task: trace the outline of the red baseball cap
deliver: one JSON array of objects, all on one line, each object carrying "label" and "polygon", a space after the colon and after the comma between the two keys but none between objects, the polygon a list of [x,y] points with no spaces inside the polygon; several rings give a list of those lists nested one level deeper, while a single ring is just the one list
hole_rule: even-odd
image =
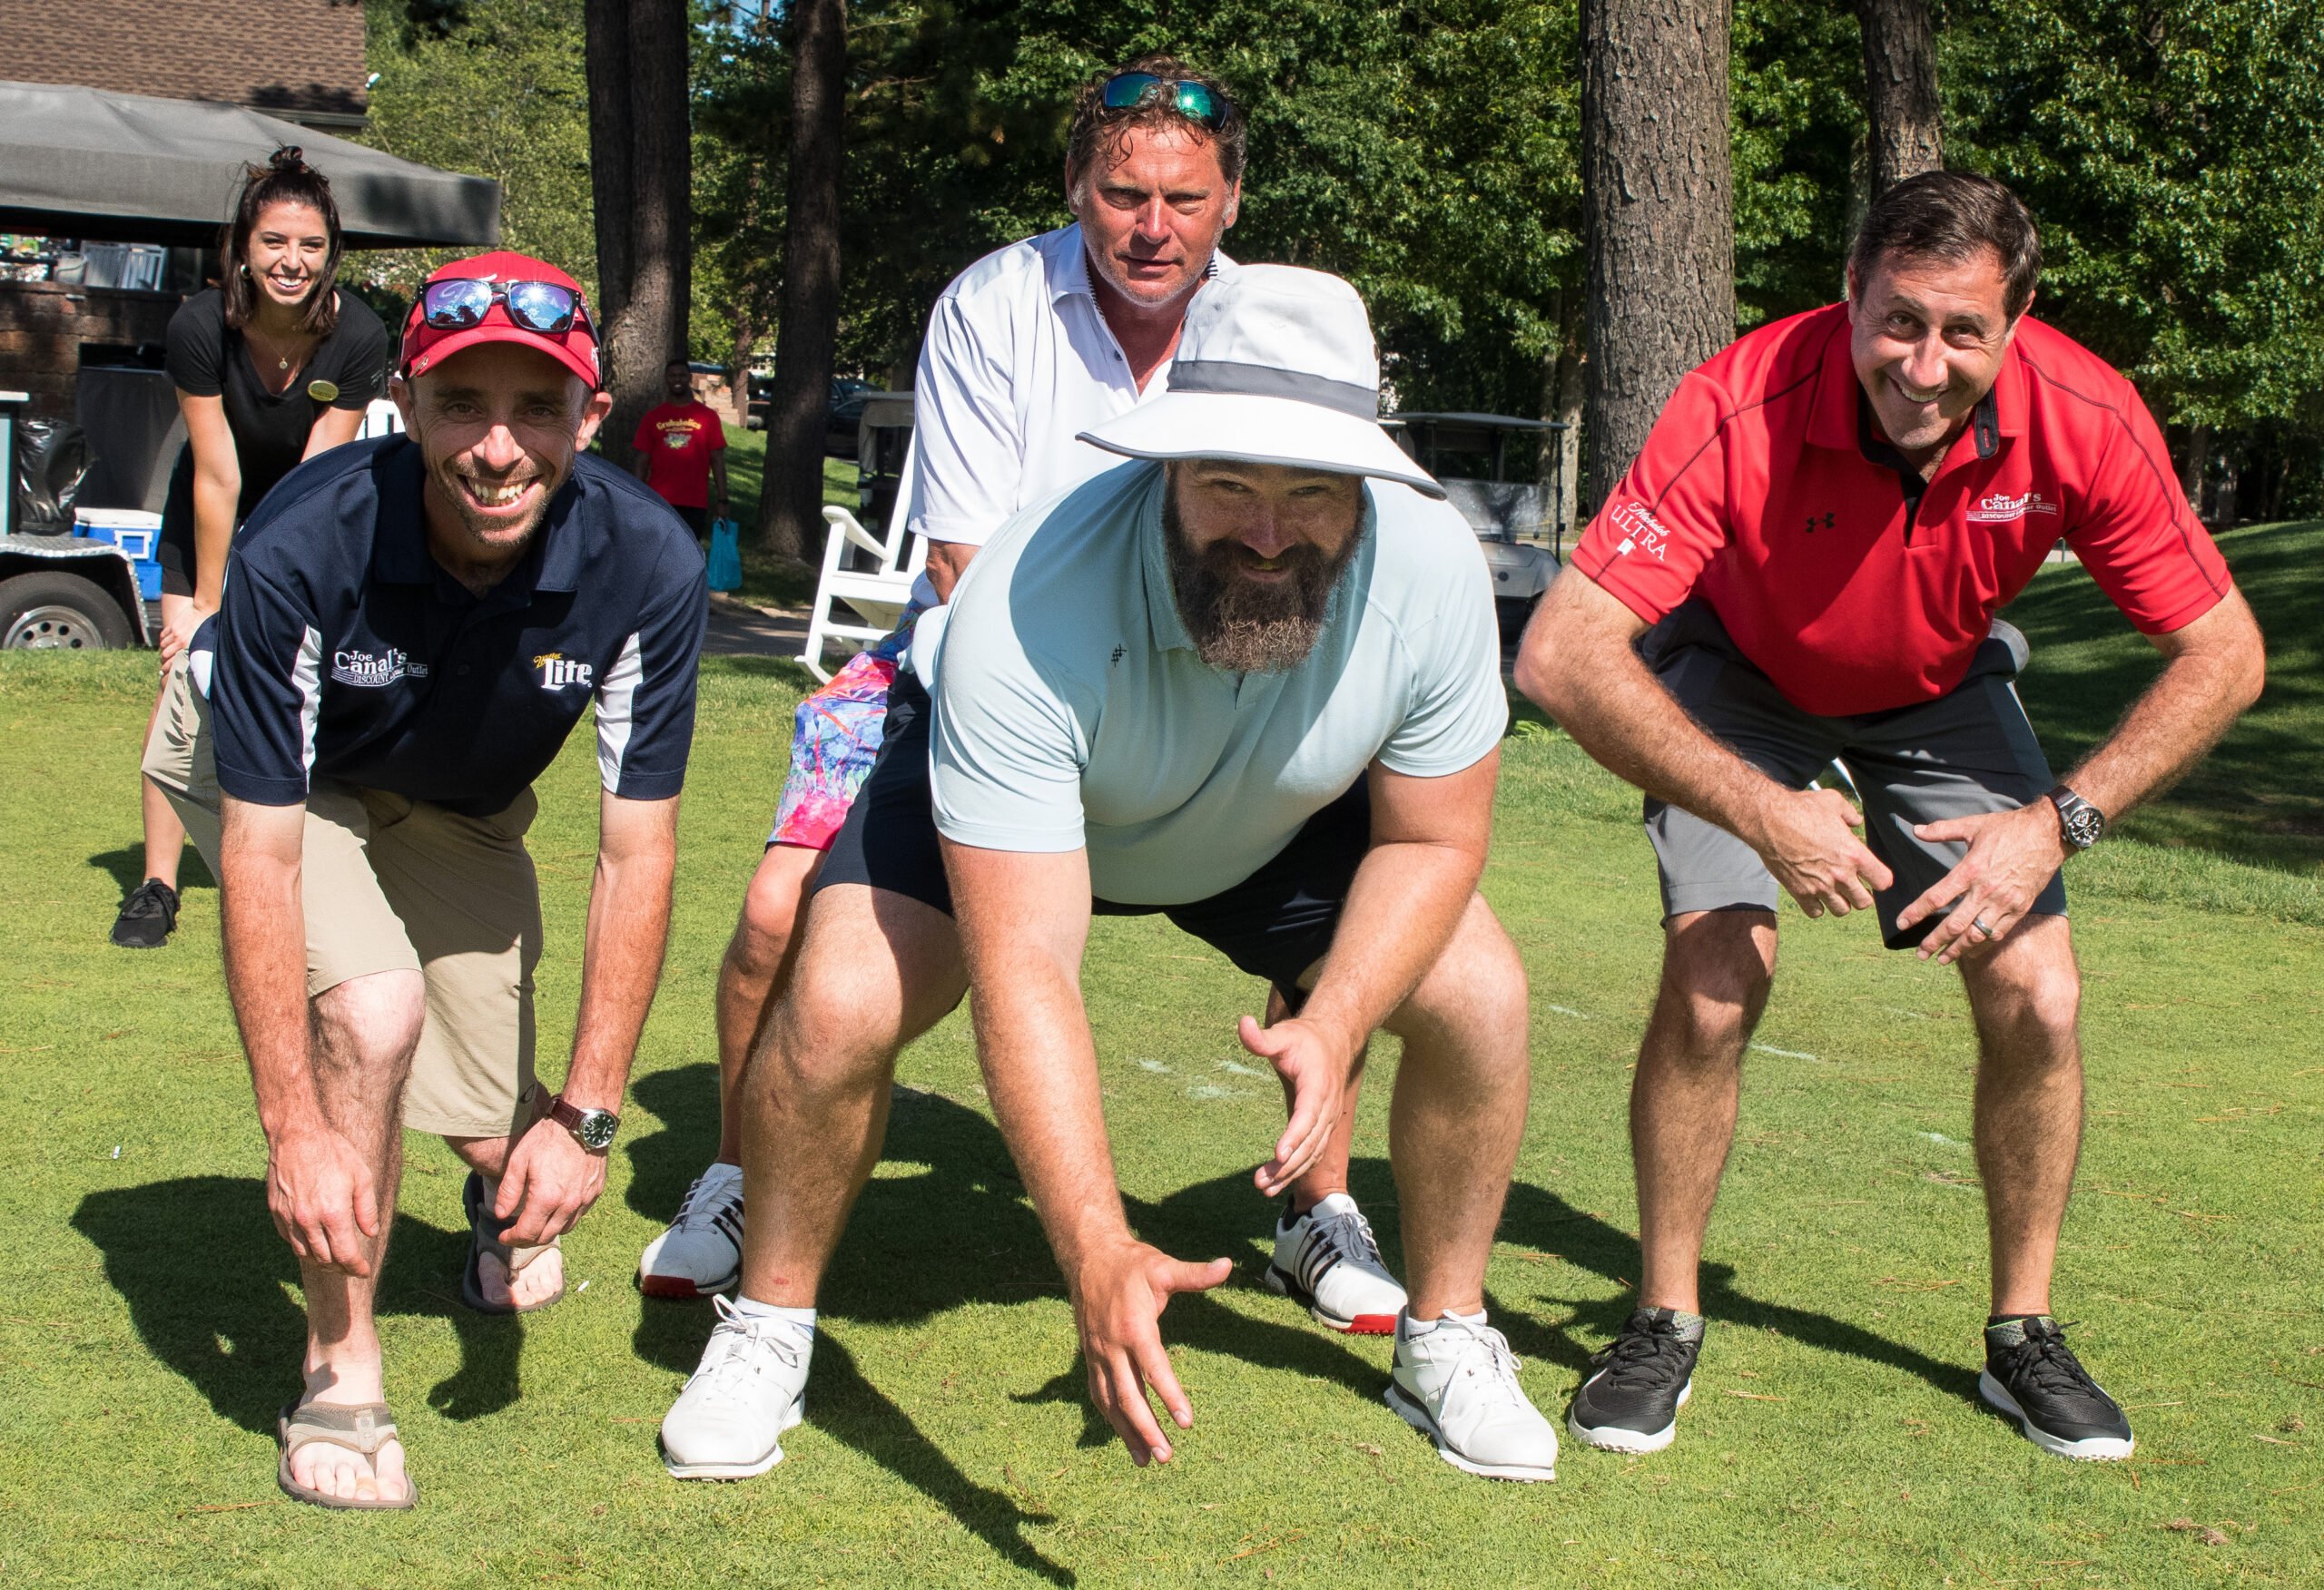
[{"label": "red baseball cap", "polygon": [[[497,250],[445,264],[430,274],[407,319],[401,344],[401,368],[407,378],[418,376],[459,350],[483,342],[504,341],[536,348],[559,360],[595,390],[601,381],[598,345],[579,284],[569,275],[545,261],[513,251]],[[430,327],[423,318],[428,287],[445,280],[474,280],[497,283],[541,282],[572,291],[577,307],[571,327],[561,332],[535,331],[511,319],[504,299],[496,295],[475,324],[458,328]]]}]

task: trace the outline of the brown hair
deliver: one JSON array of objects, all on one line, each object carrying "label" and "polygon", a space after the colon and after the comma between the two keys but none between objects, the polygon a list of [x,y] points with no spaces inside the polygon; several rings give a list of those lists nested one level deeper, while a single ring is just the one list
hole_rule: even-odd
[{"label": "brown hair", "polygon": [[2005,314],[2014,322],[2030,305],[2040,273],[2041,253],[2037,225],[2029,211],[2010,189],[1992,178],[1971,172],[1935,172],[1914,176],[1891,187],[1874,201],[1853,244],[1848,264],[1852,294],[1862,290],[1883,258],[1892,253],[1905,260],[1934,260],[1954,264],[1968,263],[1989,250],[1998,256],[2004,273]]},{"label": "brown hair", "polygon": [[[1078,93],[1068,139],[1067,171],[1069,185],[1077,185],[1099,166],[1102,158],[1118,157],[1134,131],[1177,130],[1201,143],[1215,142],[1222,173],[1230,184],[1239,182],[1246,164],[1247,122],[1240,104],[1222,83],[1196,71],[1167,54],[1150,54],[1103,72],[1085,83]],[[1118,75],[1142,72],[1167,81],[1200,83],[1226,107],[1226,114],[1216,132],[1178,109],[1172,100],[1150,95],[1131,108],[1113,109],[1103,105],[1101,94],[1106,83]]]},{"label": "brown hair", "polygon": [[328,241],[327,258],[308,297],[299,329],[303,335],[328,337],[336,328],[336,274],[343,251],[341,224],[327,178],[306,163],[300,146],[281,146],[275,151],[266,167],[249,165],[234,216],[222,230],[221,242],[224,315],[227,324],[240,330],[252,319],[258,305],[258,288],[247,271],[249,243],[263,209],[274,203],[289,203],[314,209],[323,220]]}]

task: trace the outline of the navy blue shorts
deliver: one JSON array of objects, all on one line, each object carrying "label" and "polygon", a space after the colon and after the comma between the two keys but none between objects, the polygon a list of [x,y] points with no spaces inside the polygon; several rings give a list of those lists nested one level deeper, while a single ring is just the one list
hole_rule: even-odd
[{"label": "navy blue shorts", "polygon": [[[1092,898],[1092,913],[1102,916],[1164,915],[1176,926],[1217,949],[1243,972],[1270,980],[1295,1013],[1305,1002],[1297,982],[1330,947],[1352,880],[1370,845],[1368,781],[1360,776],[1346,792],[1312,816],[1281,852],[1240,883],[1206,898],[1177,906],[1133,905]],[[949,916],[954,909],[933,818],[930,783],[931,701],[915,677],[900,673],[891,690],[883,741],[877,759],[829,850],[814,885],[815,891],[839,884],[861,884],[911,898]]]}]

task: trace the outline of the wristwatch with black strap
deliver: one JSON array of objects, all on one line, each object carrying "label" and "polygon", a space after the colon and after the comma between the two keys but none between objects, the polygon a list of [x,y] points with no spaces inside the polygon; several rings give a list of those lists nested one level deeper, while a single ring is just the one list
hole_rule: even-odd
[{"label": "wristwatch with black strap", "polygon": [[2104,814],[2062,783],[2045,796],[2056,809],[2065,843],[2076,853],[2087,850],[2103,835],[2108,822]]},{"label": "wristwatch with black strap", "polygon": [[584,1110],[568,1104],[559,1093],[549,1099],[547,1114],[549,1119],[566,1128],[585,1148],[592,1152],[603,1152],[612,1143],[619,1124],[619,1116],[612,1112],[596,1109]]}]

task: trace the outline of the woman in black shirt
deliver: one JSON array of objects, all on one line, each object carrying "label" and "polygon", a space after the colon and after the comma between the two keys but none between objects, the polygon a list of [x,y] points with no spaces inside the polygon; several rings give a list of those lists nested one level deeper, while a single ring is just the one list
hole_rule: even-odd
[{"label": "woman in black shirt", "polygon": [[[386,330],[374,312],[335,285],[342,247],[340,221],[327,180],[306,164],[298,147],[279,149],[264,170],[252,167],[222,240],[223,285],[194,295],[173,317],[167,333],[167,361],[189,437],[170,481],[157,550],[162,572],[161,654],[165,678],[201,623],[218,607],[229,543],[235,529],[271,487],[303,459],[356,437],[368,404],[384,387],[388,356]],[[166,941],[177,915],[176,878],[184,830],[158,788],[143,784],[145,878],[124,904],[111,936],[117,946],[154,948]]]}]

